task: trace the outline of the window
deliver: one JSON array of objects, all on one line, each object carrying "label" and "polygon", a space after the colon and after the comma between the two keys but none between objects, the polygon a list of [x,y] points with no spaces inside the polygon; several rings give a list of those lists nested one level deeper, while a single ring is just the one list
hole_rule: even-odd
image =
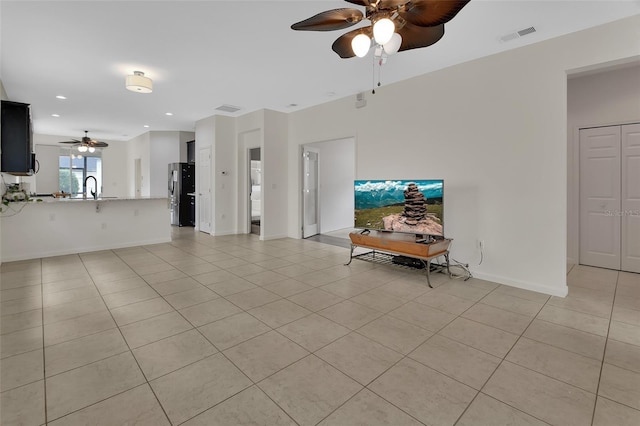
[{"label": "window", "polygon": [[[59,191],[76,195],[81,195],[92,190],[102,193],[102,164],[101,153],[97,152],[93,153],[84,153],[88,155],[81,155],[73,152],[74,150],[63,149],[59,158]],[[97,185],[95,189],[92,181],[87,182],[89,188],[84,188],[85,179],[90,176],[96,177]]]}]

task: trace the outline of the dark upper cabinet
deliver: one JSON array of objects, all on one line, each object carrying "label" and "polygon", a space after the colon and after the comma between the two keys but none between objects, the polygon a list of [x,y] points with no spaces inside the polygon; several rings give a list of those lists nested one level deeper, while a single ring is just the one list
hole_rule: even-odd
[{"label": "dark upper cabinet", "polygon": [[17,175],[33,175],[34,161],[31,124],[30,109],[28,104],[6,101],[1,101],[1,171]]}]

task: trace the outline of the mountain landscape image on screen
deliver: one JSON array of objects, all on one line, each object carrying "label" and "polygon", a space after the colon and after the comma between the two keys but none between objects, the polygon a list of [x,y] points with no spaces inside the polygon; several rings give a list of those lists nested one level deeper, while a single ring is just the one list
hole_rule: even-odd
[{"label": "mountain landscape image on screen", "polygon": [[355,228],[373,229],[412,233],[424,235],[443,236],[443,180],[357,180],[354,185],[355,203]]}]

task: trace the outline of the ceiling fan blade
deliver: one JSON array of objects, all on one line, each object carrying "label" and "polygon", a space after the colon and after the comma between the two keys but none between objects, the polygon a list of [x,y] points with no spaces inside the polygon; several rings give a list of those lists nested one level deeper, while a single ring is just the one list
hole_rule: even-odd
[{"label": "ceiling fan blade", "polygon": [[370,0],[344,0],[350,3],[362,6],[367,6],[370,4]]},{"label": "ceiling fan blade", "polygon": [[355,56],[351,44],[354,37],[359,34],[365,34],[370,37],[372,36],[372,27],[368,25],[368,27],[356,29],[351,31],[344,34],[334,41],[332,45],[332,50],[338,54],[342,58],[350,58]]},{"label": "ceiling fan blade", "polygon": [[61,141],[58,143],[69,144],[77,144],[81,142],[77,141]]},{"label": "ceiling fan blade", "polygon": [[429,27],[443,24],[451,20],[470,0],[411,0],[402,8],[398,12],[400,16],[410,23],[416,25],[424,27]]},{"label": "ceiling fan blade", "polygon": [[349,27],[361,21],[364,17],[363,13],[359,10],[351,8],[344,8],[325,11],[304,20],[296,23],[291,26],[293,30],[316,31],[328,31],[344,29]]},{"label": "ceiling fan blade", "polygon": [[108,147],[108,144],[104,142],[94,141],[90,144],[90,146],[97,147],[101,148]]},{"label": "ceiling fan blade", "polygon": [[405,26],[398,31],[402,38],[402,43],[398,51],[402,51],[430,46],[440,40],[444,34],[444,24],[430,27],[422,27],[406,23]]},{"label": "ceiling fan blade", "polygon": [[378,4],[378,9],[395,9],[399,6],[410,2],[407,0],[380,0]]}]

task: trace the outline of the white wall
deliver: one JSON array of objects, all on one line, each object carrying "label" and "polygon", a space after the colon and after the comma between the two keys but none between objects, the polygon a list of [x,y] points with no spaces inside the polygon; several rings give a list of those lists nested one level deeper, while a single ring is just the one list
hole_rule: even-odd
[{"label": "white wall", "polygon": [[354,223],[354,199],[353,182],[355,178],[355,142],[354,138],[338,140],[309,144],[309,146],[319,150],[319,189],[320,209],[319,216],[321,234],[341,229],[352,228]]},{"label": "white wall", "polygon": [[567,91],[568,101],[567,134],[568,146],[568,244],[567,259],[568,263],[578,263],[579,257],[579,128],[584,127],[640,122],[640,65],[632,65],[578,77],[569,77]]},{"label": "white wall", "polygon": [[268,110],[264,110],[265,120],[263,147],[261,151],[262,161],[262,206],[261,239],[273,239],[286,237],[288,229],[287,205],[288,185],[289,177],[287,172],[288,162],[288,118],[286,114]]},{"label": "white wall", "polygon": [[[568,70],[640,55],[640,15],[609,24],[455,66],[382,88],[373,96],[368,96],[367,108],[355,109],[353,97],[290,114],[290,156],[300,144],[349,136],[356,136],[356,178],[367,179],[390,175],[399,178],[414,178],[418,174],[445,178],[445,219],[447,236],[453,238],[453,258],[470,263],[476,277],[556,295],[566,295],[567,177],[567,105],[566,74]],[[289,180],[298,190],[289,191],[290,236],[299,236],[299,182],[298,173]],[[478,265],[477,240],[485,241],[484,263]],[[296,159],[290,158],[289,170],[298,168]]]},{"label": "white wall", "polygon": [[148,132],[128,141],[127,146],[127,157],[125,161],[126,165],[127,174],[130,178],[127,182],[127,192],[129,196],[135,196],[135,159],[141,159],[141,189],[140,196],[150,196],[151,190],[151,186],[150,145],[150,132]]},{"label": "white wall", "polygon": [[168,164],[173,163],[180,162],[180,143],[179,132],[169,131],[151,131],[150,136],[150,196],[155,197],[155,196],[166,197],[168,193]]},{"label": "white wall", "polygon": [[237,181],[238,177],[236,151],[236,127],[234,118],[223,116],[216,116],[215,149],[213,156],[214,183],[212,187],[215,200],[215,209],[212,210],[215,224],[215,235],[225,235],[237,233],[237,204],[238,194]]}]

